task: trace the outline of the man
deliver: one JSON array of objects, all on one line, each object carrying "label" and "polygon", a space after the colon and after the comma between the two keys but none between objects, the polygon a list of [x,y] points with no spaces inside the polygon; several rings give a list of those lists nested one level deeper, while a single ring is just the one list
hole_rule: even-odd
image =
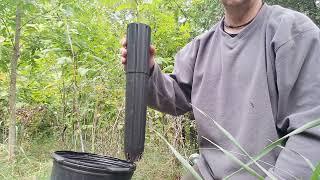
[{"label": "man", "polygon": [[[213,118],[223,127],[230,132],[245,150],[252,156],[256,155],[271,142],[313,120],[320,118],[320,30],[309,18],[302,14],[279,6],[270,6],[259,0],[222,0],[225,11],[225,17],[209,31],[196,38],[182,49],[176,56],[174,73],[170,75],[163,74],[154,60],[155,49],[151,47],[150,67],[152,71],[149,82],[149,93],[148,102],[149,106],[160,111],[175,115],[179,115],[192,110],[195,116],[199,138],[200,157],[195,168],[204,179],[221,179],[238,170],[240,166],[204,138],[206,138],[224,148],[245,163],[250,161],[215,125],[207,115]],[[294,150],[310,160],[315,166],[320,160],[320,128],[314,128],[289,138],[284,145],[285,149],[277,149],[272,151],[257,162],[278,179],[309,179],[312,171],[300,155],[289,150]],[[237,180],[252,180],[257,178],[242,170],[230,178]],[[250,166],[263,177],[268,176],[255,165]],[[122,63],[126,64],[126,49],[122,47]],[[187,175],[182,179],[190,179],[191,175]]]}]

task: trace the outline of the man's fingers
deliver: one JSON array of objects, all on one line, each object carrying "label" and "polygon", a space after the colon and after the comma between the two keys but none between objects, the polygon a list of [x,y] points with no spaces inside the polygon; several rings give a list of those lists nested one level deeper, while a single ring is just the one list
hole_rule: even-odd
[{"label": "man's fingers", "polygon": [[[127,40],[125,36],[124,38],[122,38],[121,42],[122,48],[120,48],[121,58],[121,63],[124,65],[126,65],[127,61],[127,52],[128,54],[126,47],[127,49]],[[151,58],[150,60],[150,64],[152,67],[154,63],[155,62],[151,61],[154,57],[156,52],[155,46],[151,45],[150,46],[149,52],[151,57],[149,58]]]},{"label": "man's fingers", "polygon": [[126,58],[127,56],[127,49],[123,48],[121,48],[120,52],[121,50],[121,56]]},{"label": "man's fingers", "polygon": [[125,65],[126,63],[126,58],[122,57],[121,58],[121,63]]},{"label": "man's fingers", "polygon": [[150,50],[149,51],[151,56],[154,56],[156,52],[155,46],[151,45],[150,48]]},{"label": "man's fingers", "polygon": [[121,44],[124,48],[125,47],[127,46],[127,40],[125,36],[123,39],[122,37]]},{"label": "man's fingers", "polygon": [[127,59],[127,48],[126,50],[127,44],[127,40],[125,36],[124,38],[122,38],[121,42],[122,48],[120,49],[121,57],[121,63],[124,65],[126,65]]},{"label": "man's fingers", "polygon": [[[154,46],[152,45],[151,44],[149,51],[151,56],[155,55],[156,50]],[[120,51],[122,57],[127,57],[127,49],[125,48],[121,48]]]}]

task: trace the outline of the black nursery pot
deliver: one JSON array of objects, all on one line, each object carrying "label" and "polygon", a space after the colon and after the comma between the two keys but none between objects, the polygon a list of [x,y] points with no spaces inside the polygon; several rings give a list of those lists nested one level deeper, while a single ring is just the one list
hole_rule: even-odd
[{"label": "black nursery pot", "polygon": [[136,167],[134,163],[126,161],[111,157],[87,153],[68,151],[57,151],[53,153],[53,165],[51,177],[51,180],[130,180],[133,174]]}]

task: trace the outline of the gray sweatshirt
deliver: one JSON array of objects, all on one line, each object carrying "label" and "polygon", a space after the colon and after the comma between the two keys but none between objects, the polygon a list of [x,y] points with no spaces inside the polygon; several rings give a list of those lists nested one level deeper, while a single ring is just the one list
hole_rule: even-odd
[{"label": "gray sweatshirt", "polygon": [[[201,174],[205,179],[220,179],[238,170],[240,166],[202,137],[207,138],[230,152],[245,163],[249,161],[248,157],[238,154],[243,153],[215,126],[213,121],[197,110],[197,108],[216,120],[223,127],[232,134],[239,143],[251,156],[255,156],[266,146],[280,137],[313,120],[320,118],[320,30],[309,18],[302,14],[279,6],[269,6],[265,4],[260,11],[254,21],[233,38],[223,31],[222,22],[218,23],[209,31],[196,38],[177,53],[174,71],[171,75],[161,73],[160,66],[156,65],[149,81],[149,92],[148,103],[151,108],[174,115],[181,115],[188,111],[193,111],[196,121],[199,138],[200,158],[197,164]],[[277,149],[264,156],[258,163],[280,179],[292,179],[296,178],[309,179],[311,171],[306,162],[298,155],[289,150],[293,150],[300,153],[311,161],[315,166],[320,160],[320,128],[318,127],[291,137],[286,141],[285,150]],[[243,170],[230,178],[237,180],[252,180],[257,178]],[[260,169],[253,165],[251,167],[261,175],[266,176]]]}]

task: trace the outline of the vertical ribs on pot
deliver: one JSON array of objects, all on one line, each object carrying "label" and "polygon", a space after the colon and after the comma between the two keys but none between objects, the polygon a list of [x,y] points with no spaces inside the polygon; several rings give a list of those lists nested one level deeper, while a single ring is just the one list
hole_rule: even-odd
[{"label": "vertical ribs on pot", "polygon": [[126,96],[125,119],[125,152],[127,160],[132,161],[136,161],[140,159],[144,149],[145,136],[146,116],[147,104],[146,106],[147,87],[147,83],[149,76],[149,52],[151,33],[150,27],[144,24],[133,23],[128,25],[127,34],[127,53],[126,76]]}]

